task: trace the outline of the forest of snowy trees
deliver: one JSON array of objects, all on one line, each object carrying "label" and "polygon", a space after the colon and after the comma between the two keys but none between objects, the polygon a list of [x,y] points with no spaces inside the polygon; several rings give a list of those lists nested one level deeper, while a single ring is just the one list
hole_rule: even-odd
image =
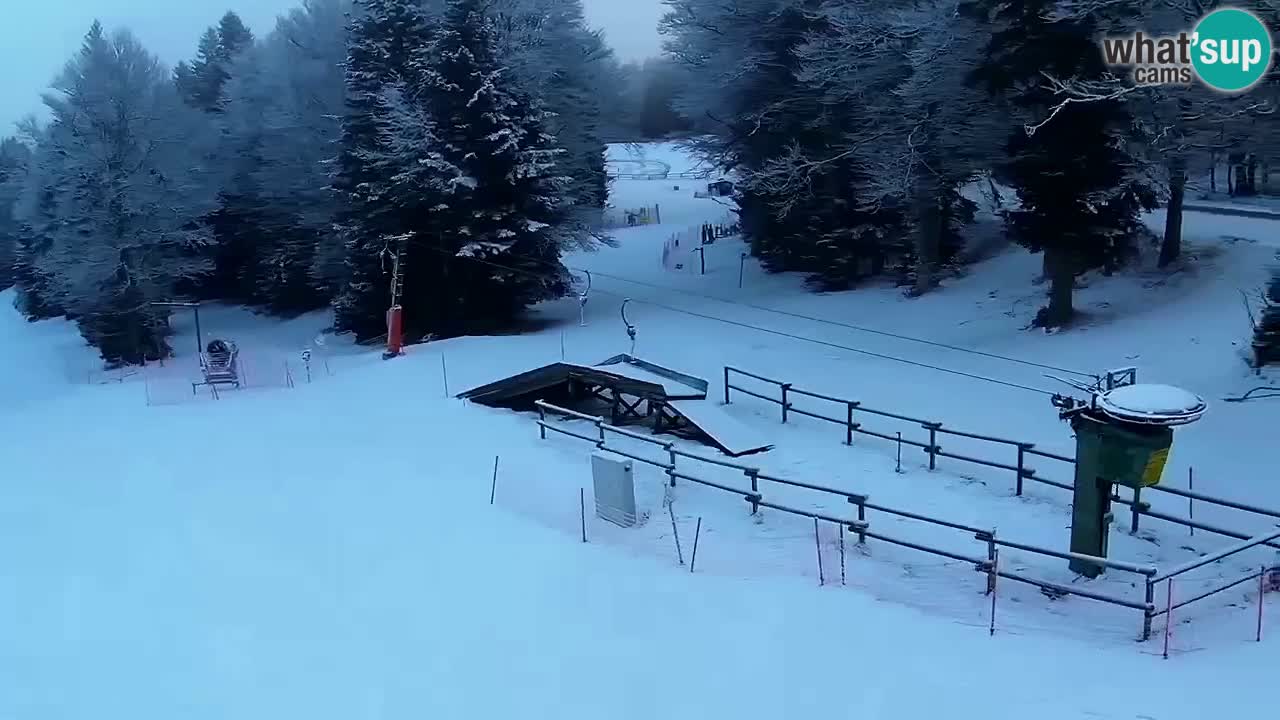
[{"label": "forest of snowy trees", "polygon": [[218,299],[284,314],[334,306],[337,328],[365,340],[385,333],[388,258],[398,253],[405,272],[406,334],[411,338],[503,327],[532,303],[569,292],[569,277],[559,261],[561,252],[598,243],[599,216],[607,198],[600,100],[619,66],[600,34],[587,27],[579,0],[306,0],[260,40],[230,11],[200,38],[192,58],[166,70],[129,32],[93,25],[44,98],[48,119],[24,121],[17,136],[0,143],[0,286],[18,285],[20,309],[33,319],[66,315],[111,364],[138,363],[168,354],[166,301]]},{"label": "forest of snowy trees", "polygon": [[[33,319],[66,315],[110,363],[138,363],[167,354],[167,313],[156,302],[217,299],[286,314],[333,306],[337,328],[365,341],[386,333],[390,261],[400,258],[407,338],[491,331],[511,324],[527,306],[570,292],[563,252],[600,244],[599,219],[608,196],[604,143],[676,136],[735,176],[742,229],[754,253],[769,270],[804,273],[820,289],[847,289],[868,278],[892,277],[925,294],[961,259],[976,206],[963,187],[1009,188],[1004,220],[1009,239],[1042,256],[1047,299],[1036,324],[1052,328],[1072,321],[1074,281],[1086,271],[1120,269],[1145,241],[1157,246],[1162,267],[1179,261],[1181,207],[1189,179],[1230,165],[1225,184],[1243,193],[1265,185],[1280,155],[1280,67],[1249,92],[1228,96],[1198,86],[1138,88],[1103,64],[1099,36],[1187,30],[1210,7],[1183,0],[665,0],[663,57],[624,65],[584,19],[581,0],[305,0],[259,39],[230,11],[197,40],[191,58],[168,70],[128,32],[93,25],[44,98],[46,119],[24,121],[14,137],[0,141],[0,287],[18,285],[20,309]],[[1163,203],[1171,209],[1163,237],[1149,237],[1139,216]],[[1280,0],[1244,2],[1276,27]]]},{"label": "forest of snowy trees", "polygon": [[[702,150],[738,171],[743,227],[757,255],[771,268],[804,272],[824,288],[846,288],[863,278],[893,272],[925,293],[955,256],[974,207],[958,190],[985,175],[1017,193],[1005,222],[1010,239],[1043,255],[1049,298],[1036,323],[1052,327],[1071,321],[1073,280],[1090,269],[1114,270],[1130,258],[1144,234],[1139,214],[1164,202],[1172,208],[1159,259],[1165,267],[1179,259],[1181,205],[1189,172],[1202,172],[1228,158],[1266,169],[1280,160],[1280,81],[1275,64],[1269,77],[1247,93],[1229,97],[1200,86],[1138,89],[1105,65],[1097,41],[1102,35],[1169,34],[1192,27],[1214,4],[1173,0],[922,0],[905,4],[875,0],[666,0],[670,10],[663,22],[668,52],[688,69],[689,87],[677,106],[694,123]],[[1276,28],[1280,6],[1275,0],[1243,2]]]}]

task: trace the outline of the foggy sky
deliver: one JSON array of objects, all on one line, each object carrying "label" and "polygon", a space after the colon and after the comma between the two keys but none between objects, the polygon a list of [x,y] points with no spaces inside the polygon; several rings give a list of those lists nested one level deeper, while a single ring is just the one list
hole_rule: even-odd
[{"label": "foggy sky", "polygon": [[[124,25],[132,29],[146,47],[169,65],[194,55],[199,35],[228,9],[234,9],[259,37],[273,29],[275,16],[301,3],[296,0],[7,0],[0,28],[0,136],[10,134],[13,122],[40,108],[40,96],[65,62],[74,54],[93,19],[97,18],[110,30]],[[592,26],[602,28],[621,59],[639,59],[658,54],[661,44],[655,27],[663,9],[660,0],[583,0]]]}]

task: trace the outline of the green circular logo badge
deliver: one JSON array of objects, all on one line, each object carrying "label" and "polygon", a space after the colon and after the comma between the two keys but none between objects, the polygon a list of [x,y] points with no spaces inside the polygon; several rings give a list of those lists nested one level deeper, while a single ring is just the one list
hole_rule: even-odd
[{"label": "green circular logo badge", "polygon": [[1274,55],[1271,35],[1265,24],[1254,13],[1238,8],[1220,8],[1203,17],[1194,30],[1192,56],[1192,63],[1200,79],[1211,88],[1228,93],[1243,92],[1256,84],[1269,70]]}]

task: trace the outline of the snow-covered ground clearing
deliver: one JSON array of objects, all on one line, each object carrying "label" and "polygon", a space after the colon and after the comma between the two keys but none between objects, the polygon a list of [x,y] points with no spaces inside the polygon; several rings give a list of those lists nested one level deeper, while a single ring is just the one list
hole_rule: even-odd
[{"label": "snow-covered ground clearing", "polygon": [[[0,303],[0,717],[401,717],[691,717],[1027,717],[1200,718],[1208,707],[1227,716],[1258,713],[1276,655],[1274,632],[1256,645],[1249,587],[1179,611],[1170,663],[1159,659],[1159,641],[1136,645],[1140,613],[1078,598],[1051,600],[1029,587],[1000,581],[995,637],[988,637],[984,577],[965,564],[846,534],[846,586],[839,586],[839,549],[830,523],[819,527],[826,585],[819,590],[812,520],[766,509],[757,525],[741,497],[684,481],[673,492],[685,566],[678,566],[661,474],[637,464],[644,526],[626,531],[587,517],[588,544],[580,542],[579,492],[591,507],[590,445],[569,437],[539,438],[533,418],[447,399],[464,389],[563,358],[593,364],[630,349],[618,308],[628,296],[639,356],[709,379],[714,403],[726,364],[879,408],[1071,453],[1074,441],[1044,394],[1010,385],[1064,391],[1042,368],[853,329],[853,324],[1087,373],[1137,363],[1140,380],[1185,386],[1211,401],[1204,421],[1179,431],[1165,481],[1177,485],[1194,464],[1197,491],[1278,506],[1280,496],[1268,477],[1276,405],[1217,401],[1260,383],[1236,356],[1249,331],[1238,290],[1258,285],[1273,254],[1265,221],[1188,215],[1194,258],[1182,271],[1092,278],[1078,296],[1089,322],[1053,336],[1024,330],[1043,293],[1032,281],[1040,258],[1010,250],[914,301],[887,285],[822,296],[803,293],[798,278],[764,275],[729,238],[707,247],[708,275],[663,271],[660,250],[669,235],[723,216],[724,206],[658,182],[617,181],[615,205],[661,204],[664,224],[619,231],[620,246],[567,259],[594,275],[583,328],[575,298],[536,308],[526,335],[459,339],[408,348],[406,357],[383,363],[377,351],[325,343],[341,371],[310,385],[224,394],[221,401],[147,408],[143,383],[72,384],[62,368],[92,360],[71,325],[24,322]],[[778,405],[738,394],[724,411],[772,439],[778,447],[748,461],[774,474],[871,496],[873,500],[1057,548],[1066,547],[1069,494],[1039,485],[1015,499],[1012,474],[942,460],[935,473],[914,448],[896,473],[894,444],[862,436],[845,448],[843,428],[799,416],[781,425]],[[202,316],[202,334],[230,336],[248,353],[291,359],[315,344],[324,315],[282,323],[226,307]],[[1169,564],[1230,542],[1146,519],[1139,538],[1127,536],[1122,514],[1112,535],[1112,556]],[[981,556],[985,546],[966,534],[870,513],[881,533]],[[850,516],[843,498],[767,484],[761,490],[774,502]],[[1069,583],[1065,562],[1009,550],[1001,565]],[[746,488],[742,473],[681,460],[681,467],[734,488]],[[1270,557],[1261,550],[1206,570],[1206,577],[1230,576]],[[1101,664],[1116,681],[1079,690],[1068,674]],[[1140,596],[1130,577],[1110,572],[1090,585]],[[189,321],[174,317],[179,353],[195,349]],[[1244,524],[1248,517],[1197,506],[1195,517]],[[687,572],[697,518],[703,519],[695,574]],[[487,504],[495,454],[500,457],[495,507]],[[1037,469],[1064,482],[1070,473],[1037,462]],[[653,453],[644,443],[618,440],[618,447]],[[923,367],[927,364],[999,381],[991,382]],[[883,432],[921,430],[885,420]]]}]

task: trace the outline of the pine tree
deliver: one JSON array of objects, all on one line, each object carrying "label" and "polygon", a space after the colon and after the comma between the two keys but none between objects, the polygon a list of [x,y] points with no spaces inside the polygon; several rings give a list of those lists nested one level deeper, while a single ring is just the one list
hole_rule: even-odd
[{"label": "pine tree", "polygon": [[16,256],[20,234],[20,224],[15,214],[16,207],[30,160],[30,150],[17,139],[11,137],[0,140],[0,292],[14,285]]},{"label": "pine tree", "polygon": [[[1155,209],[1156,196],[1128,144],[1135,139],[1131,114],[1122,99],[1066,105],[1055,119],[1029,135],[1021,126],[1013,130],[1007,145],[1007,158],[997,170],[1015,187],[1021,206],[1007,215],[1012,238],[1032,251],[1045,253],[1045,267],[1049,282],[1048,303],[1035,318],[1036,326],[1053,327],[1067,324],[1074,318],[1073,291],[1076,276],[1091,269],[1115,270],[1133,254],[1136,240],[1145,231],[1139,218],[1141,211]],[[994,20],[995,27],[984,64],[973,77],[1009,101],[1016,110],[1029,114],[1042,113],[1060,99],[1044,76],[1099,81],[1107,71],[1095,40],[1105,26],[1100,12],[1064,21],[1049,20],[1055,4],[1050,0],[1020,0],[1011,3],[979,0],[966,9]]]},{"label": "pine tree", "polygon": [[426,62],[426,97],[440,129],[443,159],[464,173],[441,215],[454,241],[441,259],[441,271],[454,296],[439,298],[447,313],[433,318],[442,334],[495,329],[508,325],[529,305],[568,293],[570,276],[560,261],[560,252],[566,241],[566,197],[571,179],[560,172],[558,165],[564,151],[545,130],[551,116],[536,99],[505,78],[498,51],[496,31],[480,0],[449,0]]},{"label": "pine tree", "polygon": [[345,71],[347,98],[334,186],[345,205],[337,218],[345,239],[345,282],[334,302],[336,329],[353,333],[360,342],[386,333],[385,314],[390,304],[389,252],[401,252],[405,270],[407,332],[430,331],[427,313],[436,297],[451,294],[434,269],[443,266],[443,255],[433,257],[425,242],[441,242],[446,230],[435,222],[442,196],[449,186],[439,179],[458,175],[439,159],[434,122],[423,103],[422,86],[432,32],[426,13],[415,0],[355,0]]},{"label": "pine tree", "polygon": [[1280,268],[1274,268],[1268,286],[1263,298],[1264,306],[1254,331],[1252,345],[1254,353],[1254,365],[1259,367],[1280,362]]},{"label": "pine tree", "polygon": [[215,207],[217,183],[202,163],[209,157],[214,139],[202,117],[185,106],[157,61],[126,31],[109,35],[95,22],[80,51],[66,67],[45,99],[53,119],[41,139],[48,162],[41,170],[52,209],[41,239],[49,245],[36,259],[39,268],[55,281],[61,303],[79,322],[81,332],[109,364],[142,362],[166,353],[163,316],[151,303],[173,299],[178,281],[203,269],[200,249],[209,239],[201,220]]},{"label": "pine tree", "polygon": [[33,118],[27,118],[21,126],[23,136],[33,148],[25,170],[25,177],[14,210],[14,216],[19,225],[14,257],[14,280],[19,292],[16,302],[17,308],[32,321],[57,317],[66,313],[57,298],[58,292],[52,276],[42,268],[42,259],[53,244],[53,234],[58,228],[58,200],[65,159],[51,147],[46,129],[39,126]]}]

